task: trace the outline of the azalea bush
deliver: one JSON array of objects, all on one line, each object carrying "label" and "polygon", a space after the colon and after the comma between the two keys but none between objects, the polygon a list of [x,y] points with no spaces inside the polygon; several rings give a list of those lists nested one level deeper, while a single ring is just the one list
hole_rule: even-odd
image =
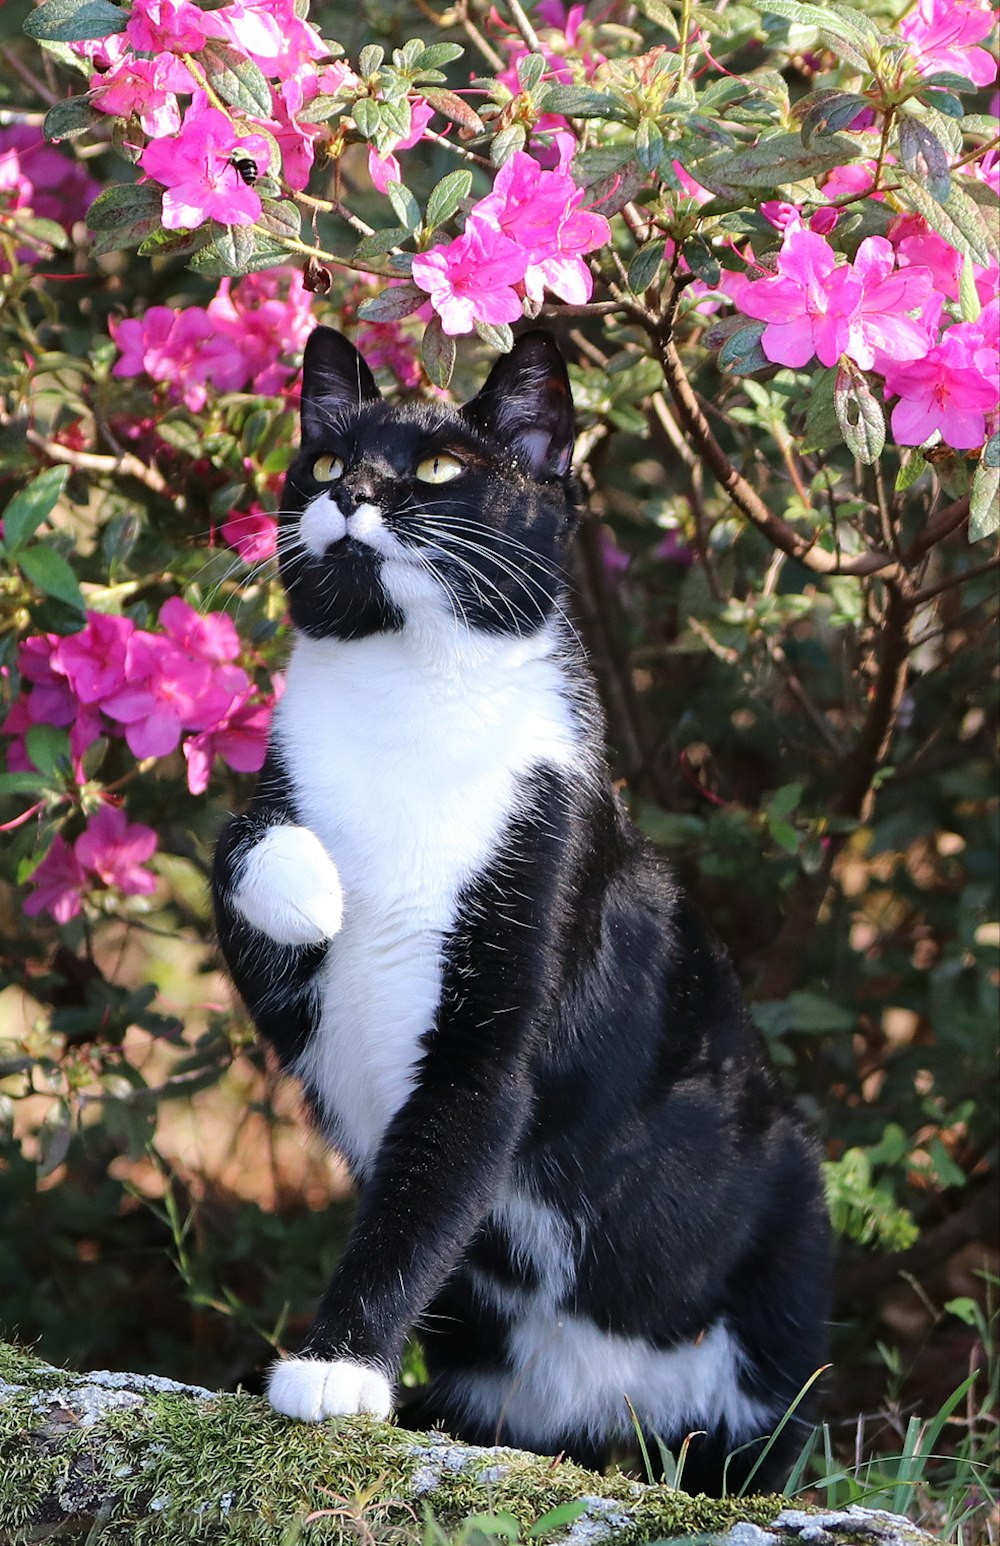
[{"label": "azalea bush", "polygon": [[[520,324],[552,327],[569,360],[579,421],[577,468],[588,506],[574,563],[579,623],[599,672],[622,793],[653,840],[666,847],[735,955],[774,1053],[824,1129],[832,1213],[867,1287],[892,1280],[864,1254],[969,1238],[995,1159],[996,1124],[982,1087],[996,987],[995,794],[990,757],[1000,454],[1000,153],[994,11],[982,0],[813,4],[805,0],[626,0],[356,7],[291,0],[7,0],[0,130],[0,242],[4,603],[1,631],[6,1021],[0,1021],[0,1112],[12,1127],[10,1183],[25,1200],[40,1169],[53,1200],[78,1177],[160,1153],[169,1099],[211,1089],[261,1054],[214,976],[205,877],[223,812],[245,800],[280,684],[288,630],[273,560],[282,475],[293,453],[301,348],[317,320],[346,328],[388,389],[467,398]],[[188,968],[204,984],[197,1015],[178,1015],[176,983],[149,984],[162,938],[186,942]],[[280,1328],[261,1311],[232,1333],[250,1363]],[[197,1301],[236,1314],[221,1271]],[[175,1216],[165,1217],[189,1284],[197,1275]],[[849,1311],[870,1353],[870,1310]]]}]

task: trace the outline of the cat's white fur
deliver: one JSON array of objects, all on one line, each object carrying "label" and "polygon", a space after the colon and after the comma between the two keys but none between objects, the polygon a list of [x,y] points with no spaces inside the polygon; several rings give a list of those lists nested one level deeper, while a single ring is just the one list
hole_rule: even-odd
[{"label": "cat's white fur", "polygon": [[358,1362],[346,1359],[327,1361],[304,1358],[289,1358],[276,1363],[271,1371],[268,1393],[271,1406],[284,1415],[305,1422],[318,1422],[330,1417],[361,1414],[385,1420],[392,1412],[392,1391],[389,1382],[381,1372]]},{"label": "cat's white fur", "polygon": [[337,871],[327,851],[313,832],[302,826],[280,825],[272,827],[247,855],[233,900],[235,905],[251,925],[284,946],[302,946],[321,943],[339,932],[343,914],[343,895]]}]

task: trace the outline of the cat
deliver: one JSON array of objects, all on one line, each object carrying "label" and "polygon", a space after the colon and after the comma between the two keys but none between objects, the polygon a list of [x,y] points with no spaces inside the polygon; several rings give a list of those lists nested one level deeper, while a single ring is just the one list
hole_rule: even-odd
[{"label": "cat", "polygon": [[608,778],[597,692],[568,616],[563,560],[579,512],[571,466],[575,425],[567,370],[555,342],[542,330],[523,333],[466,406],[383,399],[368,365],[344,335],[317,326],[304,353],[300,451],[288,470],[279,523],[279,562],[295,638],[265,762],[248,811],[230,819],[218,842],[213,884],[219,940],[237,989],[285,1069],[299,1078],[321,1131],[345,1156],[361,1191],[355,1226],[300,1353],[273,1366],[268,1397],[277,1411],[307,1422],[355,1412],[387,1418],[406,1336],[418,1326],[431,1382],[405,1420],[438,1424],[467,1442],[511,1444],[601,1467],[640,1431],[676,1451],[690,1432],[684,1484],[697,1491],[780,1485],[798,1440],[791,1422],[768,1450],[765,1441],[822,1361],[828,1278],[828,1231],[814,1144],[767,1063],[728,960],[710,940],[667,868],[633,827]]}]

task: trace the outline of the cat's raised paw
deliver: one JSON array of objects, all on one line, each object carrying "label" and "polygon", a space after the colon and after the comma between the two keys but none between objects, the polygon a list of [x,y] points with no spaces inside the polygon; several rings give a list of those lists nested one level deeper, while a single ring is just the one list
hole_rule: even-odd
[{"label": "cat's raised paw", "polygon": [[290,1358],[277,1363],[271,1371],[268,1394],[271,1405],[279,1413],[299,1421],[318,1422],[333,1416],[366,1415],[386,1420],[393,1408],[391,1387],[383,1374],[369,1366],[347,1359],[328,1361],[306,1358]]},{"label": "cat's raised paw", "polygon": [[251,925],[281,945],[302,946],[322,943],[340,931],[343,915],[343,895],[337,870],[318,837],[305,826],[281,825],[272,827],[245,857],[233,898],[235,907]]}]

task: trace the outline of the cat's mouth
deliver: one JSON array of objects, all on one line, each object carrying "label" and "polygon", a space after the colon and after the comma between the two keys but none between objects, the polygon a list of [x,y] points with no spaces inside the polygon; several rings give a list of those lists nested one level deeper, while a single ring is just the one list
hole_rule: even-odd
[{"label": "cat's mouth", "polygon": [[300,518],[299,537],[305,548],[315,558],[334,556],[338,553],[373,554],[383,558],[413,562],[413,555],[386,525],[383,511],[375,505],[365,502],[346,514],[330,495],[321,495],[309,504]]}]

